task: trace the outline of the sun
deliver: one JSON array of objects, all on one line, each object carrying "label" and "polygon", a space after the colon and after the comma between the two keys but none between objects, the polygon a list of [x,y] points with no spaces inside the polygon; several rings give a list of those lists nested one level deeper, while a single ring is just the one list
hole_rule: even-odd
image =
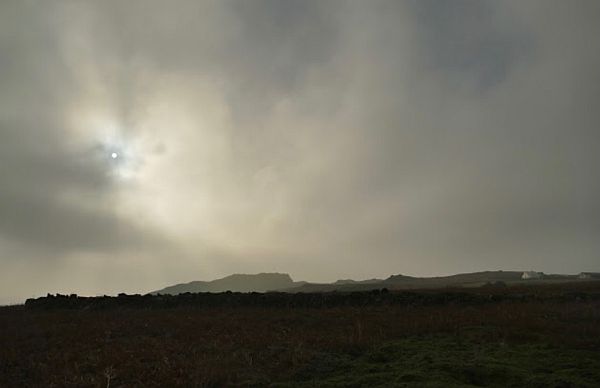
[{"label": "sun", "polygon": [[112,153],[111,154],[111,158],[113,159],[117,159],[119,155],[115,152],[114,152]]}]

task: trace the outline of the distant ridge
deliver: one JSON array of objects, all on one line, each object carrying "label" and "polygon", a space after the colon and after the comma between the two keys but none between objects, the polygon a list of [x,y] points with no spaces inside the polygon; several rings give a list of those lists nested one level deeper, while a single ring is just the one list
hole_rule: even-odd
[{"label": "distant ridge", "polygon": [[222,292],[226,291],[241,292],[264,292],[279,289],[293,287],[299,285],[292,280],[289,274],[277,273],[261,273],[257,274],[234,274],[223,278],[210,281],[194,281],[187,283],[174,285],[157,291],[151,292],[151,294],[177,294],[189,292]]},{"label": "distant ridge", "polygon": [[391,285],[415,285],[421,287],[425,286],[436,287],[444,287],[458,285],[467,285],[472,284],[476,285],[480,283],[503,281],[519,281],[522,279],[523,271],[485,271],[481,272],[467,273],[446,276],[418,278],[401,275],[393,275],[384,281]]},{"label": "distant ridge", "polygon": [[577,275],[545,275],[539,278],[533,279],[523,275],[528,272],[518,271],[486,271],[434,277],[416,277],[398,274],[384,279],[375,279],[361,280],[343,279],[330,283],[313,283],[302,281],[294,282],[289,274],[280,273],[236,274],[210,281],[196,281],[172,286],[150,293],[154,294],[169,294],[174,295],[188,292],[192,293],[205,292],[266,292],[270,291],[289,292],[303,292],[362,291],[385,288],[392,290],[420,289],[452,287],[479,287],[494,284],[504,284],[508,285],[550,283],[548,282],[599,280],[600,275],[588,272]]}]

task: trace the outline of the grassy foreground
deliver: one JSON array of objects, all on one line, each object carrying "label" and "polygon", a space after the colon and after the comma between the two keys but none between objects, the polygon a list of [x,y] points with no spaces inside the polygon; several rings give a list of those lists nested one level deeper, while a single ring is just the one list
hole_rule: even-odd
[{"label": "grassy foreground", "polygon": [[94,387],[249,386],[310,387],[317,386],[446,387],[450,386],[541,387],[600,387],[600,284],[498,290],[470,290],[480,295],[529,293],[527,298],[490,298],[487,303],[475,302],[483,298],[466,298],[466,303],[456,302],[432,305],[413,303],[385,305],[343,306],[317,308],[227,307],[125,308],[91,309],[35,309],[19,306],[0,308],[0,387]]},{"label": "grassy foreground", "polygon": [[275,385],[283,387],[341,386],[390,387],[477,387],[481,386],[500,387],[594,387],[600,386],[600,353],[596,351],[563,348],[541,343],[512,344],[474,341],[452,336],[411,337],[393,342],[381,344],[358,356],[326,353],[321,354],[301,373],[297,375],[296,381]]}]

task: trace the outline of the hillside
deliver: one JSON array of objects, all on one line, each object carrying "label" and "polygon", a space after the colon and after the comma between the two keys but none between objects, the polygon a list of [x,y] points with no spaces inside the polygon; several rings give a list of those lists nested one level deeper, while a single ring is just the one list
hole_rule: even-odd
[{"label": "hillside", "polygon": [[153,294],[177,294],[189,292],[193,293],[202,292],[223,292],[227,291],[240,292],[263,292],[285,288],[291,288],[299,284],[294,282],[288,274],[276,273],[261,273],[257,274],[235,274],[223,278],[210,281],[197,281],[171,286],[150,293]]},{"label": "hillside", "polygon": [[389,285],[406,286],[429,287],[465,286],[473,284],[502,281],[505,282],[516,281],[520,281],[523,272],[519,271],[484,271],[480,272],[468,273],[437,277],[418,278],[401,275],[394,275],[385,280],[385,283]]},{"label": "hillside", "polygon": [[312,283],[304,281],[293,281],[289,274],[278,273],[238,274],[211,281],[197,281],[171,286],[151,293],[170,294],[174,295],[189,292],[223,292],[227,291],[240,292],[260,292],[275,291],[296,293],[327,292],[338,291],[342,292],[363,291],[385,288],[392,290],[428,289],[451,287],[476,287],[500,282],[510,285],[571,281],[594,279],[592,275],[587,276],[565,275],[558,274],[546,275],[538,279],[522,279],[523,271],[483,271],[479,272],[433,277],[416,277],[404,275],[392,275],[385,279],[378,279],[358,280],[346,279],[338,280],[332,283]]},{"label": "hillside", "polygon": [[[475,287],[484,285],[488,283],[504,282],[513,284],[524,283],[530,283],[532,280],[521,280],[523,272],[519,271],[484,271],[478,272],[436,277],[415,277],[403,275],[393,275],[384,280],[375,279],[366,281],[350,281],[346,280],[333,283],[306,283],[297,287],[285,289],[279,291],[294,292],[316,292],[345,291],[363,291],[381,288],[395,289],[399,290],[406,289],[441,288],[448,287]],[[554,280],[573,279],[573,277],[568,275],[555,275]]]}]

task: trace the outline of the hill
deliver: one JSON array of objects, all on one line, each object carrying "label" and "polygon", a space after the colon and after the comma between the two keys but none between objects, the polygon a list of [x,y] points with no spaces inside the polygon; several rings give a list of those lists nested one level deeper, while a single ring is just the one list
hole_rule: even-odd
[{"label": "hill", "polygon": [[595,279],[592,274],[580,275],[547,275],[534,279],[523,279],[523,271],[503,271],[486,271],[434,277],[416,277],[404,275],[392,275],[385,279],[378,279],[358,280],[346,279],[338,280],[332,283],[312,283],[304,281],[293,281],[290,275],[281,273],[238,274],[211,281],[195,281],[188,283],[174,285],[151,293],[170,294],[174,295],[188,292],[192,293],[201,292],[262,292],[273,291],[297,293],[329,292],[336,291],[342,292],[363,291],[385,288],[392,290],[430,289],[450,287],[479,287],[488,284],[500,283],[508,285],[550,283]]},{"label": "hill", "polygon": [[260,273],[258,274],[235,274],[223,278],[210,281],[195,281],[172,286],[156,291],[150,293],[153,294],[170,294],[174,295],[188,292],[192,293],[203,292],[223,292],[227,291],[240,292],[263,292],[285,288],[291,288],[300,284],[295,283],[288,274],[276,273]]},{"label": "hill", "polygon": [[[523,272],[519,271],[485,271],[436,277],[416,277],[404,275],[393,275],[384,280],[375,279],[364,281],[350,281],[346,280],[333,283],[305,283],[296,287],[278,291],[295,292],[316,292],[345,291],[363,291],[382,288],[401,290],[416,289],[454,287],[476,287],[491,283],[502,282],[511,283],[532,282],[530,281],[521,279]],[[569,275],[560,275],[560,279],[567,278]]]},{"label": "hill", "polygon": [[401,275],[394,275],[385,280],[385,283],[391,286],[405,286],[408,288],[415,286],[419,288],[428,287],[438,287],[480,285],[490,282],[505,281],[503,282],[520,281],[523,272],[517,271],[484,271],[480,272],[468,273],[437,277],[418,278]]}]

